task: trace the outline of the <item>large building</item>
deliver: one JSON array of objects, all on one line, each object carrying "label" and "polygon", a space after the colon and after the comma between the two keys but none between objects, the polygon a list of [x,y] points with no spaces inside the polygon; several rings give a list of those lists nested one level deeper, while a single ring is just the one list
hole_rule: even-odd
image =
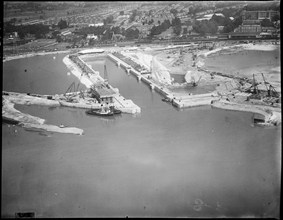
[{"label": "large building", "polygon": [[92,94],[94,98],[95,98],[101,103],[109,103],[107,104],[113,103],[113,99],[116,93],[108,84],[102,83],[100,84],[94,84],[91,89]]},{"label": "large building", "polygon": [[261,25],[261,21],[265,19],[267,19],[271,20],[275,15],[279,15],[279,12],[270,10],[271,11],[248,11],[244,10],[242,15],[243,23],[239,27],[234,30],[234,32],[239,33],[257,33],[266,32],[267,29],[268,29],[268,32],[274,32],[274,28],[269,29],[267,28],[262,27]]},{"label": "large building", "polygon": [[262,20],[267,19],[271,20],[275,15],[279,15],[279,12],[277,11],[271,11],[273,10],[267,11],[248,11],[244,10],[243,13],[243,20]]}]

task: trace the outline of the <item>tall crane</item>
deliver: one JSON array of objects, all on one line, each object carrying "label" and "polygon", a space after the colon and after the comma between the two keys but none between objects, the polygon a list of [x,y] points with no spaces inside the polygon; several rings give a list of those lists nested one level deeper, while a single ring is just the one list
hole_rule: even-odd
[{"label": "tall crane", "polygon": [[104,79],[106,84],[108,84],[108,74],[106,66],[106,64],[104,64]]},{"label": "tall crane", "polygon": [[264,73],[261,73],[263,78],[264,83],[266,87],[267,93],[269,90],[267,84],[269,84],[265,79],[264,75],[262,74]]},{"label": "tall crane", "polygon": [[253,89],[252,92],[254,94],[258,94],[258,90],[257,85],[260,84],[256,82],[254,74],[253,75],[253,80],[252,85]]},{"label": "tall crane", "polygon": [[[192,85],[195,87],[197,86],[200,81],[202,77],[201,75],[197,82],[194,81]],[[226,85],[226,84],[225,83],[225,85]]]},{"label": "tall crane", "polygon": [[[279,98],[279,94],[278,93],[275,89],[270,83],[266,81],[264,76],[263,73],[261,73],[264,81],[265,87],[266,85],[267,93],[268,93],[267,96],[270,97],[274,97]],[[269,87],[267,85],[268,83]]]}]

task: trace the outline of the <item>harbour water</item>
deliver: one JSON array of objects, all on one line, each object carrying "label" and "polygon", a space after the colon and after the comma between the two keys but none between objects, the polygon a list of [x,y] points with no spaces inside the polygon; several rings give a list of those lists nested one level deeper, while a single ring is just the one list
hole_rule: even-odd
[{"label": "harbour water", "polygon": [[[206,107],[178,110],[167,103],[161,101],[161,96],[146,85],[116,66],[112,61],[102,58],[88,58],[87,62],[104,76],[104,63],[106,64],[109,83],[118,89],[123,96],[134,101],[141,109],[141,115],[124,114],[110,119],[87,116],[84,110],[68,108],[51,108],[39,106],[27,106],[15,105],[18,110],[47,119],[46,123],[60,125],[74,126],[84,129],[85,134],[81,136],[66,134],[29,132],[17,127],[2,124],[2,217],[14,216],[16,212],[35,212],[37,217],[87,217],[110,216],[123,217],[127,216],[202,217],[241,216],[273,217],[279,215],[281,146],[281,127],[273,128],[252,127],[252,113],[227,111]],[[5,62],[3,67],[4,81],[4,90],[45,94],[63,93],[74,80],[79,82],[73,75],[67,76],[68,70],[61,61],[65,55],[57,54],[55,59],[49,55]],[[23,69],[27,69],[30,74],[28,78],[23,76]],[[41,65],[46,67],[44,72],[40,69]]]}]

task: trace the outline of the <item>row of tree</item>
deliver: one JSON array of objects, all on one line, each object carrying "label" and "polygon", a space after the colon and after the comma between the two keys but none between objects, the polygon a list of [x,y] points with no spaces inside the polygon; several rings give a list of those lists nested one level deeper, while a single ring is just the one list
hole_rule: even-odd
[{"label": "row of tree", "polygon": [[167,29],[171,27],[173,28],[173,32],[177,35],[181,35],[180,34],[182,30],[181,21],[179,18],[175,17],[171,22],[167,19],[162,22],[162,23],[156,26],[154,25],[150,31],[150,36],[158,35],[167,30]]},{"label": "row of tree", "polygon": [[224,33],[228,33],[231,32],[240,25],[242,24],[242,17],[240,16],[237,17],[233,20],[232,21],[229,17],[223,16],[218,16],[214,14],[210,20],[204,20],[200,21],[196,20],[193,25],[193,30],[198,33],[202,35],[206,34],[207,33],[212,34],[216,34],[218,30],[218,26],[223,26],[223,30],[220,32]]},{"label": "row of tree", "polygon": [[111,27],[111,28],[105,25],[101,26],[95,27],[87,27],[81,28],[75,31],[76,34],[84,36],[86,38],[88,34],[93,34],[100,37],[101,40],[111,40],[113,36],[113,34],[119,34],[123,36],[127,39],[129,40],[136,39],[139,37],[139,30],[135,28],[130,28],[126,30],[125,28],[121,28],[117,26],[115,27]]},{"label": "row of tree", "polygon": [[[48,25],[41,24],[23,25],[16,25],[12,22],[5,22],[4,25],[4,33],[8,33],[17,32],[19,36],[20,39],[24,39],[28,34],[34,35],[36,39],[43,38],[50,32],[50,29]],[[68,25],[66,21],[64,20],[60,20],[57,25],[60,29],[63,29],[68,27]],[[56,34],[55,38],[57,36]]]}]

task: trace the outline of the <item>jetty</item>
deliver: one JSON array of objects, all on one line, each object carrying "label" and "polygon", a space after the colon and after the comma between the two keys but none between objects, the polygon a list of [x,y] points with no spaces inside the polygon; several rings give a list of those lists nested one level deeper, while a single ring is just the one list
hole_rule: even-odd
[{"label": "jetty", "polygon": [[180,108],[195,107],[197,106],[210,105],[211,101],[219,99],[217,93],[212,93],[196,95],[184,94],[186,95],[178,95],[171,92],[167,87],[152,80],[152,77],[150,72],[143,73],[144,69],[138,64],[137,65],[134,61],[130,61],[128,58],[121,54],[117,52],[108,54],[108,57],[112,60],[117,63],[117,65],[123,68],[128,72],[126,73],[130,73],[137,77],[138,80],[143,82],[147,85],[153,90],[157,91],[160,94],[166,99],[170,101],[175,107]]},{"label": "jetty", "polygon": [[49,106],[51,104],[51,106],[56,106],[61,105],[58,103],[50,103],[50,100],[43,98],[35,97],[30,99],[27,95],[12,93],[10,94],[6,92],[2,97],[3,98],[2,105],[2,119],[5,123],[14,124],[18,125],[25,128],[26,130],[41,131],[45,131],[62,133],[82,135],[84,131],[82,129],[74,127],[62,127],[54,125],[45,124],[45,119],[44,119],[27,114],[23,113],[19,111],[14,108],[14,104],[25,104],[29,102],[29,104],[36,104],[45,105]]},{"label": "jetty", "polygon": [[[138,106],[131,100],[125,98],[119,93],[119,89],[111,86],[105,79],[100,76],[98,72],[92,69],[90,65],[86,64],[79,56],[75,54],[76,55],[71,55],[64,57],[63,61],[66,65],[76,77],[78,77],[81,82],[85,84],[87,88],[92,88],[92,90],[96,99],[101,99],[102,95],[107,101],[112,102],[116,109],[120,110],[124,113],[136,114],[141,112],[141,108]],[[78,103],[74,103],[68,107],[78,107]]]}]

